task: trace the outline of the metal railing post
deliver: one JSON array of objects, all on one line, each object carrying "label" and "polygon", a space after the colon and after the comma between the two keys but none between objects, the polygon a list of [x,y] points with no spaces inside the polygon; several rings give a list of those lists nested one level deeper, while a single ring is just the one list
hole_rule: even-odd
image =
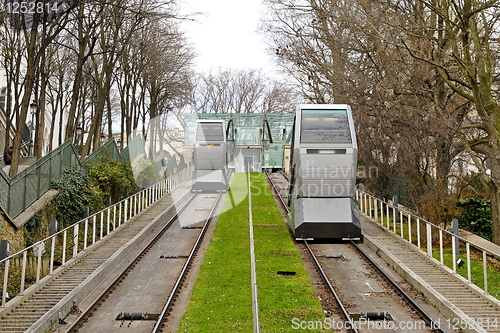
[{"label": "metal railing post", "polygon": [[4,273],[4,277],[2,295],[2,307],[5,307],[6,302],[7,290],[8,283],[9,265],[10,259],[5,261]]},{"label": "metal railing post", "polygon": [[443,234],[442,229],[439,229],[440,248],[440,261],[442,265],[444,264],[444,260],[443,245]]},{"label": "metal railing post", "polygon": [[384,224],[384,207],[383,203],[384,205],[383,201],[380,201],[380,211],[381,217],[380,221],[383,226]]},{"label": "metal railing post", "polygon": [[79,224],[75,224],[74,229],[73,240],[74,244],[73,249],[73,259],[78,253],[78,248]]},{"label": "metal railing post", "polygon": [[396,226],[397,216],[396,209],[394,205],[394,200],[393,203],[393,230],[395,234],[396,232]]},{"label": "metal railing post", "polygon": [[38,249],[37,258],[37,266],[36,279],[36,283],[39,283],[41,271],[42,262],[42,242],[39,242],[38,244],[37,251]]},{"label": "metal railing post", "polygon": [[62,258],[62,265],[64,265],[66,261],[66,248],[67,234],[67,230],[64,230],[63,235],[63,241]]},{"label": "metal railing post", "polygon": [[124,222],[123,220],[124,224],[127,220],[127,215],[128,211],[127,210],[127,205],[128,199],[125,199],[124,204]]},{"label": "metal railing post", "polygon": [[456,273],[456,257],[457,255],[455,246],[456,242],[456,238],[453,236],[452,237],[452,252],[453,268],[453,272]]},{"label": "metal railing post", "polygon": [[110,232],[110,211],[109,206],[106,211],[107,219],[106,217],[107,221],[107,236]]},{"label": "metal railing post", "polygon": [[116,203],[113,207],[113,230],[117,229],[116,228]]},{"label": "metal railing post", "polygon": [[426,222],[427,240],[427,251],[429,256],[432,257],[432,238],[431,225],[427,222]]},{"label": "metal railing post", "polygon": [[386,211],[387,223],[387,227],[390,231],[390,220],[389,207],[389,203],[386,203]]},{"label": "metal railing post", "polygon": [[27,250],[25,250],[24,252],[23,250],[23,255],[22,268],[21,277],[20,294],[22,294],[24,293],[25,285],[25,280],[27,261]]},{"label": "metal railing post", "polygon": [[372,199],[370,196],[368,197],[369,203],[368,207],[369,211],[369,216],[371,220],[373,216],[372,215]]},{"label": "metal railing post", "polygon": [[94,215],[93,218],[92,228],[93,230],[92,243],[93,245],[96,241],[96,215]]},{"label": "metal railing post", "polygon": [[484,291],[487,295],[488,293],[488,286],[487,269],[487,255],[485,250],[483,250],[483,271],[484,287]]},{"label": "metal railing post", "polygon": [[409,232],[408,239],[411,244],[412,242],[412,237],[411,220],[411,214],[408,214],[408,234]]},{"label": "metal railing post", "polygon": [[103,237],[103,226],[104,220],[103,211],[101,211],[100,216],[100,235],[99,239],[102,239]]},{"label": "metal railing post", "polygon": [[417,245],[420,250],[421,246],[421,242],[420,227],[420,220],[421,219],[417,218]]},{"label": "metal railing post", "polygon": [[468,282],[471,283],[472,283],[471,276],[471,272],[470,255],[470,243],[468,242],[466,243],[467,259],[467,268]]},{"label": "metal railing post", "polygon": [[118,220],[118,224],[119,228],[121,226],[122,218],[122,202],[124,201],[120,201],[119,206]]},{"label": "metal railing post", "polygon": [[84,245],[83,249],[85,250],[87,247],[88,228],[88,219],[89,218],[85,219],[84,226]]}]

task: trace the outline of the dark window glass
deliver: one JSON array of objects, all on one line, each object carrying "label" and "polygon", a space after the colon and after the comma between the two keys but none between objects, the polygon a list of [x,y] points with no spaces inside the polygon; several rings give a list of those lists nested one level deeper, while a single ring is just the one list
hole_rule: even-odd
[{"label": "dark window glass", "polygon": [[197,128],[197,134],[196,141],[224,141],[224,129],[221,123],[198,123]]},{"label": "dark window glass", "polygon": [[346,110],[302,110],[302,124],[301,143],[351,143],[350,129]]}]

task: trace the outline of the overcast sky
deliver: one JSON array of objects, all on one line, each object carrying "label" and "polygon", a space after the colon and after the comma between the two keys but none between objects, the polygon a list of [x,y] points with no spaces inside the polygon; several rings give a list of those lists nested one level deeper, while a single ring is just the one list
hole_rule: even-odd
[{"label": "overcast sky", "polygon": [[260,0],[182,0],[183,15],[200,11],[200,15],[195,16],[196,21],[183,23],[183,28],[192,42],[198,55],[196,62],[197,68],[202,71],[216,70],[220,68],[230,68],[245,69],[249,68],[262,69],[267,72],[273,69],[271,57],[266,54],[266,47],[262,37],[257,31],[261,13],[264,8]]}]

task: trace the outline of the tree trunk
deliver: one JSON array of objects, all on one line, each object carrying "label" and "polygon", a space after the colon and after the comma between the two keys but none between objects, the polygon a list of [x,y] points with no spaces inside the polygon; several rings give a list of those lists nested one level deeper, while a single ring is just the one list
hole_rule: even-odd
[{"label": "tree trunk", "polygon": [[[75,124],[76,119],[75,116],[80,94],[80,89],[83,79],[83,68],[88,58],[92,54],[95,43],[95,38],[89,47],[87,54],[85,54],[85,50],[88,43],[89,36],[85,36],[83,32],[84,3],[82,2],[78,10],[78,49],[77,62],[75,70],[75,76],[72,89],[72,95],[71,102],[68,114],[68,120],[65,135],[65,141],[73,136],[75,129],[79,124]],[[81,124],[82,128],[83,124]]]},{"label": "tree trunk", "polygon": [[492,223],[492,242],[496,244],[500,244],[500,192],[498,189],[494,191],[492,191],[491,198],[491,203]]},{"label": "tree trunk", "polygon": [[36,52],[37,28],[34,21],[29,37],[29,43],[27,46],[26,73],[24,85],[24,92],[20,107],[19,116],[17,120],[16,133],[13,142],[13,152],[9,175],[11,177],[15,176],[18,170],[20,159],[20,153],[24,128],[30,103],[31,95],[34,86],[36,69],[39,59],[36,55]]},{"label": "tree trunk", "polygon": [[38,107],[38,111],[37,115],[38,119],[38,127],[37,131],[38,135],[37,140],[35,143],[35,155],[38,159],[42,157],[43,151],[43,144],[45,133],[45,122],[46,100],[46,95],[47,79],[48,81],[46,70],[46,54],[45,49],[42,54],[41,63],[40,74],[41,82]]}]

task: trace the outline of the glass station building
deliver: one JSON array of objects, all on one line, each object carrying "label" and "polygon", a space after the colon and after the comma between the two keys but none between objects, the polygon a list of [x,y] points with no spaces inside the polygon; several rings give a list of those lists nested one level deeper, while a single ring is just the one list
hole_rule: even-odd
[{"label": "glass station building", "polygon": [[249,164],[251,172],[260,172],[264,170],[276,170],[281,169],[287,172],[289,161],[294,113],[267,114],[241,113],[200,113],[196,114],[185,114],[185,131],[184,154],[186,163],[190,163],[192,159],[192,150],[197,119],[223,119],[225,122],[228,147],[228,167],[236,172],[246,172]]}]

